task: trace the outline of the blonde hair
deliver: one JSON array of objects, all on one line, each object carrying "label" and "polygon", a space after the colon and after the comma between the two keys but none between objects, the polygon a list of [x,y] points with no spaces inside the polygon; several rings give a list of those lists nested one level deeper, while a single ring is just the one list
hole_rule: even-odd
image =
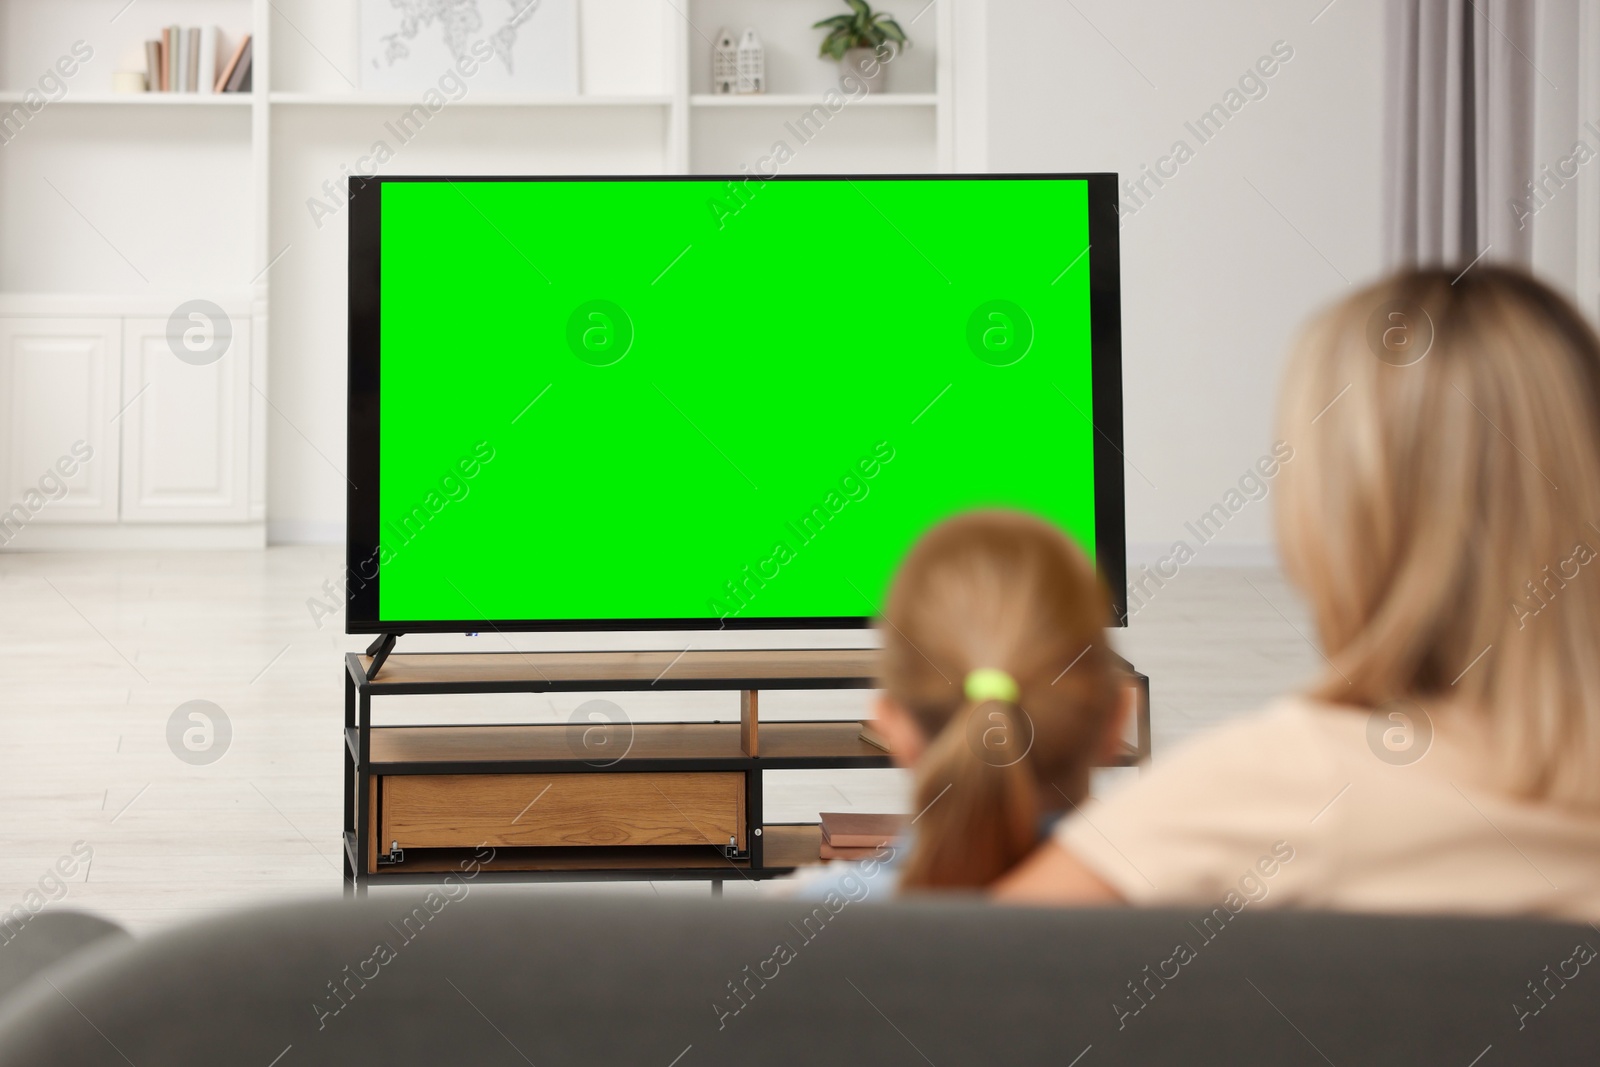
[{"label": "blonde hair", "polygon": [[[902,873],[901,888],[980,887],[991,883],[1037,846],[1041,788],[1058,790],[1074,804],[1087,794],[1089,767],[1117,703],[1112,656],[1103,636],[1109,603],[1089,561],[1060,531],[1036,517],[991,510],[953,518],[930,531],[914,547],[896,575],[886,606],[882,676],[885,696],[909,713],[930,741],[915,771],[916,840]],[[1016,699],[969,700],[964,689],[968,674],[986,669],[1006,671],[1017,685]]]},{"label": "blonde hair", "polygon": [[1515,795],[1581,808],[1600,808],[1600,573],[1586,572],[1600,539],[1600,340],[1565,299],[1524,273],[1480,264],[1459,277],[1435,269],[1405,273],[1359,292],[1313,322],[1299,343],[1284,384],[1280,433],[1296,451],[1281,477],[1276,514],[1285,567],[1310,602],[1330,670],[1314,696],[1367,708],[1405,699],[1441,708],[1437,729],[1455,729],[1477,746],[1493,783]]}]

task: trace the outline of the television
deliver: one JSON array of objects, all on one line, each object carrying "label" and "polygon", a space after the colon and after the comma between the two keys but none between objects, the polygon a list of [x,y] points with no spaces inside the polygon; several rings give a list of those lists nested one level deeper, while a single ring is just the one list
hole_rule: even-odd
[{"label": "television", "polygon": [[1119,257],[1115,174],[352,178],[349,207],[348,633],[862,627],[879,611],[894,569],[920,533],[952,514],[991,506],[1026,510],[1058,524],[1096,560],[1121,623],[1126,615]]}]

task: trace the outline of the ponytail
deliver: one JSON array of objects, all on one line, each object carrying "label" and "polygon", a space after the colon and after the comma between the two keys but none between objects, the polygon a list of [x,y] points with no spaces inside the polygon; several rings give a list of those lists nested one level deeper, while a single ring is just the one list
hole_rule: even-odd
[{"label": "ponytail", "polygon": [[1040,815],[1037,783],[1026,753],[1032,741],[1031,724],[1018,704],[992,699],[975,702],[969,699],[934,738],[918,765],[914,792],[917,809],[914,846],[902,872],[901,887],[906,890],[929,888],[979,888],[997,879],[1035,848]]}]

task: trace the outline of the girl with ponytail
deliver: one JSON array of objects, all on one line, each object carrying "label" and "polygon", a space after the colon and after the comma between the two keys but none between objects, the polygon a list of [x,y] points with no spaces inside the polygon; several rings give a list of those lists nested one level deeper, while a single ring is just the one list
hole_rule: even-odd
[{"label": "girl with ponytail", "polygon": [[[1090,770],[1120,739],[1124,695],[1104,633],[1110,603],[1088,560],[1058,529],[1037,518],[1014,512],[984,511],[956,517],[932,529],[914,546],[894,579],[883,616],[882,694],[875,709],[875,728],[887,740],[897,763],[914,771],[914,825],[885,865],[903,891],[986,888],[1034,850],[1057,817],[1087,797]],[[852,870],[839,866],[827,877],[801,887],[809,897]]]}]

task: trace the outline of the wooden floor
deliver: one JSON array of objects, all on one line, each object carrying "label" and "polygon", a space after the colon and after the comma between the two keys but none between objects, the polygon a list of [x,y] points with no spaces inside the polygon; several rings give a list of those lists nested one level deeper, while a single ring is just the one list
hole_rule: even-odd
[{"label": "wooden floor", "polygon": [[[0,862],[0,912],[22,903],[31,890],[59,899],[50,906],[87,908],[142,931],[235,904],[340,892],[341,656],[366,642],[342,635],[342,617],[318,617],[307,601],[327,601],[324,583],[339,580],[341,552],[331,548],[279,548],[255,552],[0,555]],[[1195,731],[1244,711],[1310,677],[1320,662],[1303,635],[1312,633],[1299,604],[1272,570],[1189,568],[1159,591],[1119,641],[1124,654],[1152,679],[1155,758]],[[773,822],[813,820],[819,810],[907,811],[906,780],[895,770],[770,772],[765,818]],[[592,694],[396,698],[378,722],[562,722]],[[168,721],[181,704],[207,700],[224,711],[233,734],[223,758],[205,766],[184,762],[168,747]],[[737,695],[626,693],[606,696],[636,721],[738,720]],[[774,637],[758,634],[518,636],[520,648],[761,647]],[[860,717],[866,693],[763,693],[762,719]],[[511,646],[505,637],[404,638],[404,650],[497,650]],[[93,848],[92,862],[60,888],[48,871],[81,840]],[[706,893],[703,884],[612,884],[582,891]],[[484,887],[482,892],[568,892],[572,887]],[[810,643],[844,644],[834,632]],[[416,894],[416,886],[382,890]]]}]

